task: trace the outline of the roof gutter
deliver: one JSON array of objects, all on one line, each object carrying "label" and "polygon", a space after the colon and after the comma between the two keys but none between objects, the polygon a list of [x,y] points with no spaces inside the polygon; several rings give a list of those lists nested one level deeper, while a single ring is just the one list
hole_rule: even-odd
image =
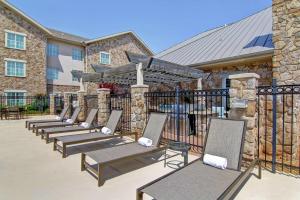
[{"label": "roof gutter", "polygon": [[204,68],[221,67],[226,65],[226,66],[235,64],[243,62],[247,62],[261,60],[272,57],[275,50],[271,49],[270,50],[259,52],[254,53],[245,55],[232,57],[216,60],[206,62],[195,64],[187,65],[190,67],[201,69]]}]

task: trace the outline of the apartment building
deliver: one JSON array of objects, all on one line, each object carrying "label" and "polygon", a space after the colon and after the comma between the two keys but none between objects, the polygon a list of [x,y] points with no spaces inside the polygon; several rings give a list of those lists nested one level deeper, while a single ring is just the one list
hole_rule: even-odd
[{"label": "apartment building", "polygon": [[[0,95],[15,96],[32,96],[40,94],[57,94],[65,92],[77,92],[80,87],[80,81],[70,73],[74,70],[88,72],[93,70],[92,65],[97,65],[116,66],[128,63],[125,51],[151,56],[153,53],[141,39],[133,32],[123,32],[94,39],[90,39],[53,29],[47,28],[40,24],[17,8],[6,1],[0,0]],[[87,88],[91,93],[96,92],[97,85],[88,85]]]}]

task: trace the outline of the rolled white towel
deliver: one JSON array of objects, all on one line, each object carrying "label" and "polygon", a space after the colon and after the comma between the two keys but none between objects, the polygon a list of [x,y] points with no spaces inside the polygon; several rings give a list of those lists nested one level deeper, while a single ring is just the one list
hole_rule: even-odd
[{"label": "rolled white towel", "polygon": [[57,120],[61,120],[61,117],[57,116],[56,117],[55,119]]},{"label": "rolled white towel", "polygon": [[101,130],[102,133],[106,135],[108,135],[112,134],[112,130],[106,127],[103,127]]},{"label": "rolled white towel", "polygon": [[89,123],[85,122],[83,122],[79,125],[84,128],[88,128],[89,127]]},{"label": "rolled white towel", "polygon": [[152,140],[144,137],[142,137],[138,139],[138,143],[141,145],[148,147],[152,146],[152,142],[153,144]]},{"label": "rolled white towel", "polygon": [[66,122],[72,124],[75,122],[71,119],[67,119]]},{"label": "rolled white towel", "polygon": [[203,158],[203,163],[204,163],[211,166],[221,169],[226,169],[227,165],[227,159],[222,157],[212,155],[208,154],[205,154]]}]

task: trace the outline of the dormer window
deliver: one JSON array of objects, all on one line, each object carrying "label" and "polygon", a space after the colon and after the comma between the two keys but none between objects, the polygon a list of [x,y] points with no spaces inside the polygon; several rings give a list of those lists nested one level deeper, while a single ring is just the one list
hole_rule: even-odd
[{"label": "dormer window", "polygon": [[100,64],[108,65],[112,62],[111,61],[110,53],[106,52],[100,52]]},{"label": "dormer window", "polygon": [[26,34],[15,32],[7,30],[5,30],[5,47],[9,48],[22,50],[26,50]]}]

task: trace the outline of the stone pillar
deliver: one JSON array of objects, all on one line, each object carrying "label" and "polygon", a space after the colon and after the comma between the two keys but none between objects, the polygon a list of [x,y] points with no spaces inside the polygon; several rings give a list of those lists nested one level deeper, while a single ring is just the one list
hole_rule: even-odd
[{"label": "stone pillar", "polygon": [[101,89],[97,89],[98,99],[98,109],[99,107],[98,116],[98,125],[100,125],[105,126],[109,117],[110,113],[109,103],[110,89],[104,88],[99,88]]},{"label": "stone pillar", "polygon": [[273,66],[273,77],[277,79],[277,83],[280,85],[287,84],[293,84],[300,83],[300,24],[300,0],[273,0],[273,41],[274,45]]},{"label": "stone pillar", "polygon": [[230,110],[229,117],[237,119],[243,119],[247,120],[247,130],[245,138],[243,158],[247,161],[252,161],[257,153],[257,124],[258,116],[256,110],[256,103],[257,105],[256,96],[256,88],[258,84],[259,75],[252,73],[241,73],[243,74],[230,75],[229,78],[231,80],[230,95]]},{"label": "stone pillar", "polygon": [[137,132],[141,137],[141,133],[142,134],[146,124],[146,99],[144,95],[145,93],[149,91],[149,86],[147,85],[132,85],[131,88],[131,131],[133,132]]},{"label": "stone pillar", "polygon": [[78,118],[80,122],[85,121],[85,117],[86,115],[85,110],[86,112],[85,106],[84,97],[86,94],[86,92],[84,91],[78,91],[77,93],[78,105],[80,108],[81,109],[79,114]]},{"label": "stone pillar", "polygon": [[49,107],[50,115],[55,115],[56,114],[55,111],[55,95],[51,94],[50,95],[50,103]]},{"label": "stone pillar", "polygon": [[[273,0],[273,42],[274,46],[273,65],[273,77],[276,78],[278,85],[300,84],[300,0]],[[291,95],[286,95],[285,106],[285,113],[279,110],[277,114],[279,124],[277,136],[278,140],[278,152],[284,151],[285,158],[289,159],[291,153],[289,145],[290,145],[292,139],[293,161],[299,162],[299,153],[297,149],[300,141],[300,95],[294,95],[293,101]],[[285,148],[282,150],[282,133],[282,123],[283,115],[285,118]],[[290,127],[295,127],[293,132]],[[293,109],[293,118],[291,113]],[[299,165],[293,163],[295,166]],[[293,136],[290,136],[291,132]],[[277,158],[281,155],[279,154]]]},{"label": "stone pillar", "polygon": [[70,105],[70,99],[71,93],[65,93],[63,94],[64,102],[64,108],[67,107],[69,107],[68,111],[66,115],[67,116],[70,118],[71,116],[71,106],[73,105]]}]

